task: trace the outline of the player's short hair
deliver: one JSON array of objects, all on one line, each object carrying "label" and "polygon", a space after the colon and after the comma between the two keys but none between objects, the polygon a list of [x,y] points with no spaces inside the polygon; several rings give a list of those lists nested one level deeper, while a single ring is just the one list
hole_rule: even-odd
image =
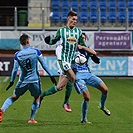
[{"label": "player's short hair", "polygon": [[71,10],[70,10],[67,16],[67,17],[72,16],[77,16],[77,13]]},{"label": "player's short hair", "polygon": [[26,45],[27,43],[28,38],[29,40],[29,36],[25,34],[21,35],[19,40],[21,45]]}]

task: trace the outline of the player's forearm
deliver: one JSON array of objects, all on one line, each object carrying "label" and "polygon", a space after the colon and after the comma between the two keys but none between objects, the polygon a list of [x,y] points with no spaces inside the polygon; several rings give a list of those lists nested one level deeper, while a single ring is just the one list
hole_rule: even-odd
[{"label": "player's forearm", "polygon": [[11,80],[9,81],[14,82],[15,79],[18,71],[19,66],[17,61],[15,59],[14,61],[14,66],[12,70],[11,79]]},{"label": "player's forearm", "polygon": [[96,51],[93,50],[93,49],[85,47],[85,46],[78,45],[78,49],[82,49],[91,54],[96,55],[97,54]]},{"label": "player's forearm", "polygon": [[13,69],[10,82],[14,82],[15,79],[17,74],[17,71],[14,71]]},{"label": "player's forearm", "polygon": [[91,54],[96,55],[97,54],[94,50],[90,48],[84,47],[84,50]]},{"label": "player's forearm", "polygon": [[54,39],[50,40],[49,45],[53,45],[57,43],[57,41],[61,40],[60,39],[60,36],[56,36]]}]

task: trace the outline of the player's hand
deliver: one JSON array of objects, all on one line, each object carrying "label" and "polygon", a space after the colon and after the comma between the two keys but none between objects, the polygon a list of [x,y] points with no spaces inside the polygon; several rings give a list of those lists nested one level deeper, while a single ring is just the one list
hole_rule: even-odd
[{"label": "player's hand", "polygon": [[48,45],[50,43],[50,39],[51,39],[50,35],[46,37],[45,36],[45,41]]},{"label": "player's hand", "polygon": [[92,55],[91,58],[92,59],[94,63],[99,64],[100,62],[100,57],[99,59],[96,55]]},{"label": "player's hand", "polygon": [[55,76],[50,76],[52,83],[55,84],[56,87],[57,83],[54,77]]},{"label": "player's hand", "polygon": [[11,87],[13,86],[14,82],[10,82],[10,83],[6,89],[6,91]]}]

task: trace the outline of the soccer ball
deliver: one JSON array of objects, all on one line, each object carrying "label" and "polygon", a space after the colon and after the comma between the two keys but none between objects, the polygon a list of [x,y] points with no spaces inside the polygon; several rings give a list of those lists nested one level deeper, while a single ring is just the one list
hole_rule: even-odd
[{"label": "soccer ball", "polygon": [[76,58],[75,59],[75,63],[76,63],[81,66],[82,65],[84,65],[87,61],[86,57],[84,56],[86,55],[81,54],[77,54]]}]

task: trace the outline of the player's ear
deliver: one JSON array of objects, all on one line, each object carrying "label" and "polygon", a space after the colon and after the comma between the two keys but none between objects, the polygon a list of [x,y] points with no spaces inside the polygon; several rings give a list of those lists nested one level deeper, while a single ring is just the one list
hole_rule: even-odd
[{"label": "player's ear", "polygon": [[26,43],[29,44],[29,40],[27,40]]}]

